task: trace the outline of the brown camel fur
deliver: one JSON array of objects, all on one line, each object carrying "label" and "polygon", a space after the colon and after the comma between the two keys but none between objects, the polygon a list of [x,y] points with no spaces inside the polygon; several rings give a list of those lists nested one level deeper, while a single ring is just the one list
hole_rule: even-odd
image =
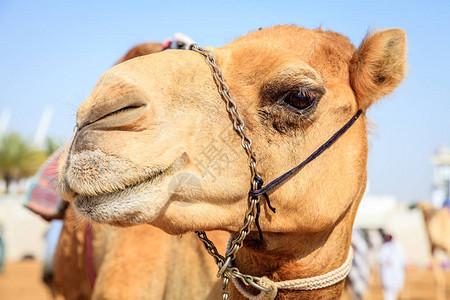
[{"label": "brown camel fur", "polygon": [[[86,222],[76,216],[71,206],[68,210],[55,257],[55,283],[62,295],[67,299],[179,299],[215,299],[208,294],[218,294],[221,287],[215,275],[217,271],[215,265],[207,253],[203,250],[203,246],[192,232],[182,236],[170,236],[154,226],[143,225],[126,228],[118,228],[109,226],[93,225],[92,249],[94,250],[93,261],[97,274],[97,278],[93,292],[88,277],[85,242],[85,230]],[[221,251],[224,251],[228,236],[223,232],[210,232],[211,236],[221,245]],[[196,261],[197,265],[191,265],[191,261]],[[192,281],[186,280],[187,275]]]},{"label": "brown camel fur", "polygon": [[430,203],[426,202],[422,202],[416,205],[421,210],[423,214],[430,243],[432,254],[435,249],[440,249],[447,253],[450,257],[450,239],[448,238],[450,235],[450,209],[446,207],[439,209],[435,209]]},{"label": "brown camel fur", "polygon": [[415,206],[422,211],[430,244],[430,250],[432,257],[433,272],[437,285],[437,300],[442,300],[446,299],[445,282],[445,275],[441,267],[442,260],[439,256],[443,252],[445,256],[450,257],[450,241],[448,237],[450,236],[450,210],[447,206],[440,209],[435,208],[428,202],[421,202]]},{"label": "brown camel fur", "polygon": [[[58,167],[59,190],[74,206],[78,213],[96,222],[122,226],[150,224],[174,235],[200,230],[225,230],[235,236],[246,210],[250,176],[245,156],[238,139],[229,138],[219,149],[227,147],[239,154],[223,168],[211,175],[200,162],[208,146],[218,141],[218,134],[232,126],[208,66],[202,56],[192,51],[166,51],[131,60],[115,66],[103,75],[90,95],[77,111],[77,130]],[[378,32],[366,38],[358,50],[342,35],[328,31],[303,29],[295,26],[276,26],[250,33],[221,48],[210,48],[221,68],[244,120],[256,154],[260,173],[267,182],[299,163],[323,143],[360,109],[364,111],[376,100],[392,92],[405,76],[406,39],[403,30],[395,29]],[[274,215],[264,205],[260,220],[265,240],[260,240],[253,230],[238,253],[235,263],[242,273],[268,277],[277,281],[315,276],[335,269],[343,263],[349,251],[353,221],[366,184],[367,142],[365,115],[333,146],[272,193],[271,198],[278,211]],[[337,299],[345,286],[341,282],[330,287],[313,291],[280,290],[277,299]],[[191,275],[202,271],[203,255],[200,249],[187,266],[176,265],[172,274],[190,269],[182,283],[209,290],[212,297],[215,291]],[[183,177],[192,176],[199,185],[184,184]],[[232,299],[243,298],[232,286]],[[184,284],[178,283],[174,289],[182,289]]]}]

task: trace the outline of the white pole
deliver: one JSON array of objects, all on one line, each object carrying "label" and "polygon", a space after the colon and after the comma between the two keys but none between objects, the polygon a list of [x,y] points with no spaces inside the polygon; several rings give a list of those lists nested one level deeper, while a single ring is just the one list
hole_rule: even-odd
[{"label": "white pole", "polygon": [[42,149],[44,145],[46,136],[50,125],[54,110],[52,106],[46,106],[43,113],[37,129],[35,135],[33,144],[37,147],[41,148]]}]

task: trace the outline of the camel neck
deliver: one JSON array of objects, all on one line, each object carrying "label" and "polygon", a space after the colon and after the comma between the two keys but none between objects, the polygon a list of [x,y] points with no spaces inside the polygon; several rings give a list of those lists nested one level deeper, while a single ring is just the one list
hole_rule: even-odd
[{"label": "camel neck", "polygon": [[[274,281],[285,281],[311,277],[324,274],[338,268],[343,264],[347,257],[351,241],[351,226],[345,226],[346,222],[342,222],[330,232],[310,234],[286,234],[268,233],[264,235],[265,240],[261,241],[255,236],[250,236],[238,253],[234,264],[242,273],[261,277],[265,276]],[[327,288],[309,291],[279,290],[277,299],[338,299],[343,291],[344,280]],[[231,284],[233,299],[247,299]],[[258,291],[246,288],[250,292],[256,295]]]}]

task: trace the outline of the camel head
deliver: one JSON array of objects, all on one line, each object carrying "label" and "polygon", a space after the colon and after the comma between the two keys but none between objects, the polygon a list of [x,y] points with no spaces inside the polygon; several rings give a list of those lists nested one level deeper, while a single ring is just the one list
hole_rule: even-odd
[{"label": "camel head", "polygon": [[[102,75],[92,92],[78,109],[75,133],[60,162],[58,169],[58,183],[60,192],[71,201],[80,214],[94,221],[122,226],[149,223],[173,234],[196,230],[224,229],[233,232],[241,225],[247,206],[251,177],[245,152],[235,131],[208,65],[200,54],[193,51],[170,50],[133,59],[115,66]],[[393,91],[405,76],[406,33],[398,29],[381,31],[368,36],[357,50],[346,37],[330,31],[310,30],[293,26],[276,26],[250,33],[221,48],[209,48],[221,69],[242,117],[258,161],[258,169],[263,179],[268,182],[300,163],[330,137],[360,109],[365,112],[372,103]],[[319,232],[329,229],[345,215],[350,213],[352,221],[366,184],[367,134],[364,113],[357,122],[330,148],[270,194],[271,202],[278,212],[272,214],[262,200],[261,227],[264,232]]]}]

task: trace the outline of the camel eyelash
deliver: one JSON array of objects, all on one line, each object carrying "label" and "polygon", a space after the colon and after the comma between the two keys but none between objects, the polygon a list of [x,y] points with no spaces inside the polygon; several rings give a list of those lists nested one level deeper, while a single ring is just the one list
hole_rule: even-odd
[{"label": "camel eyelash", "polygon": [[[258,113],[261,123],[268,128],[274,132],[283,134],[290,135],[304,134],[309,127],[313,124],[315,119],[311,111],[303,113],[296,111],[287,107],[287,104],[282,104],[276,103],[258,109]],[[315,108],[311,110],[315,110]]]}]

